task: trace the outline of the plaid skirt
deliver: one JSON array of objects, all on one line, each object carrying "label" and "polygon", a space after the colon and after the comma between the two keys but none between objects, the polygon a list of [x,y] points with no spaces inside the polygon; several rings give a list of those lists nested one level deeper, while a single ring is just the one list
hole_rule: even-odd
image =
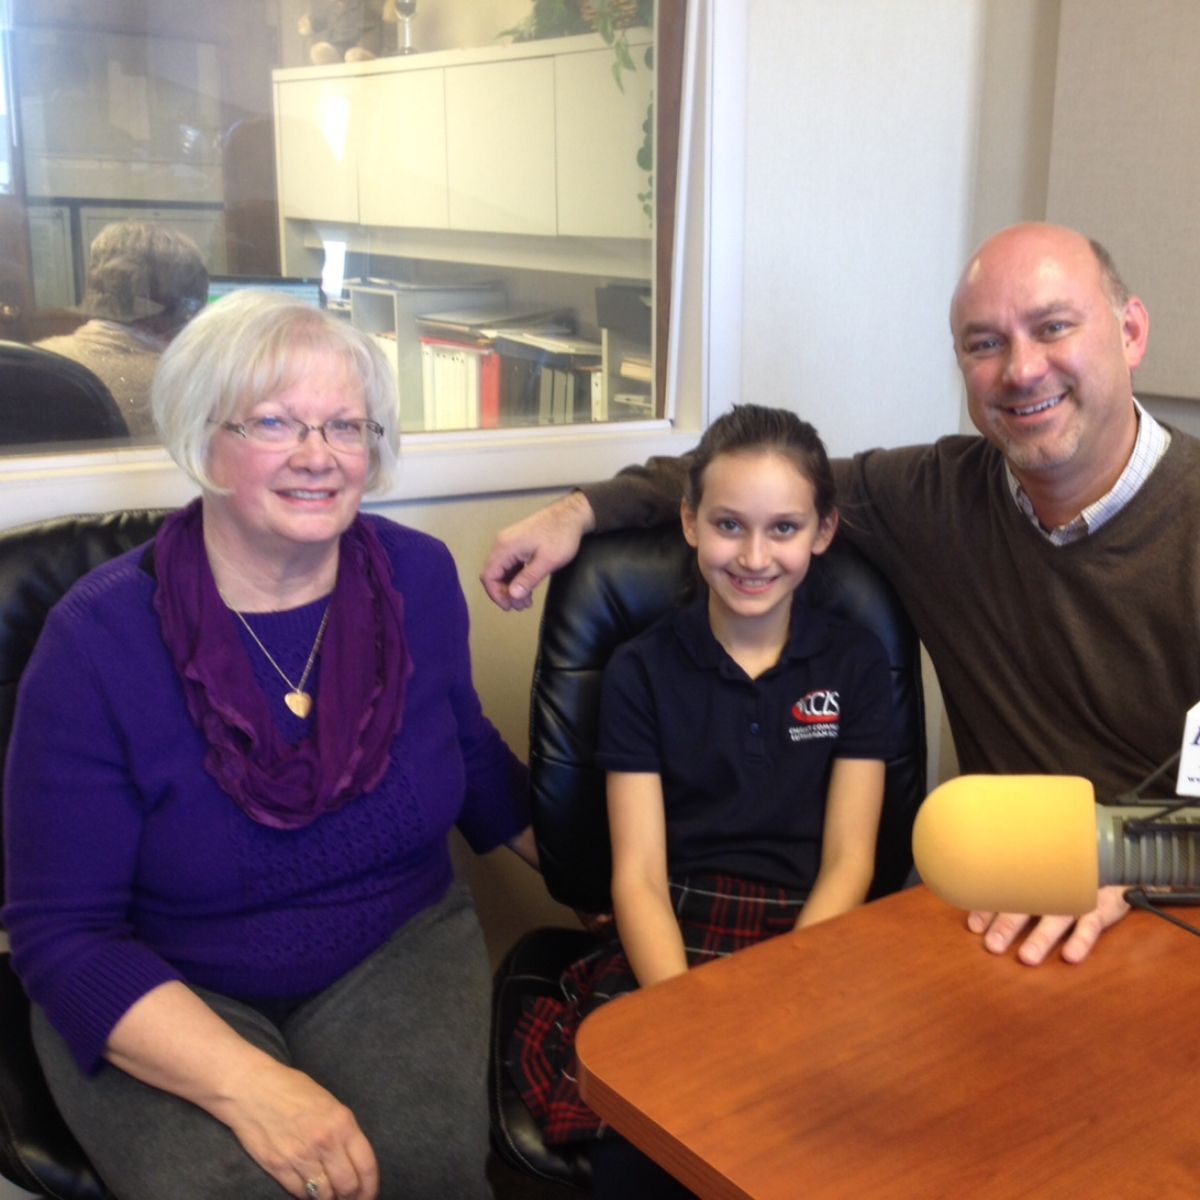
[{"label": "plaid skirt", "polygon": [[[507,1069],[549,1145],[595,1139],[606,1132],[601,1119],[584,1103],[577,1088],[576,1032],[583,1019],[609,999],[637,989],[637,981],[614,930],[605,944],[567,968],[559,979],[560,995],[530,1001],[515,1029],[505,1057]],[[680,925],[689,967],[723,956],[793,929],[806,897],[804,893],[726,875],[699,875],[670,881],[672,905]]]}]

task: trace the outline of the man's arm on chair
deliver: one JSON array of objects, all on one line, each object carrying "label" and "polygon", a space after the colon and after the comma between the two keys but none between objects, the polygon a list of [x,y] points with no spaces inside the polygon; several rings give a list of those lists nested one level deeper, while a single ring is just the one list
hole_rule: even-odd
[{"label": "man's arm on chair", "polygon": [[582,537],[593,531],[652,526],[677,519],[689,458],[654,457],[642,466],[627,467],[612,479],[582,487],[499,532],[481,573],[480,580],[489,597],[504,611],[528,609],[533,592],[547,575],[570,562],[577,554]]}]

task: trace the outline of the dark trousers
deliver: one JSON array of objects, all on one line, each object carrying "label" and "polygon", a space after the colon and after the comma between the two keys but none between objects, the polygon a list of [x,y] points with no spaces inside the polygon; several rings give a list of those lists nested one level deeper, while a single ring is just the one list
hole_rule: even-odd
[{"label": "dark trousers", "polygon": [[[203,989],[193,989],[249,1042],[313,1077],[352,1110],[379,1160],[383,1200],[481,1200],[491,1194],[485,1179],[488,1122],[485,1078],[490,972],[477,917],[465,887],[455,884],[441,902],[410,920],[392,939],[332,986],[282,1017]],[[58,1107],[109,1188],[123,1200],[283,1200],[287,1194],[245,1152],[230,1130],[197,1106],[143,1083],[107,1063],[93,1076],[84,1076],[42,1013],[34,1009],[34,1034],[39,1056]]]}]

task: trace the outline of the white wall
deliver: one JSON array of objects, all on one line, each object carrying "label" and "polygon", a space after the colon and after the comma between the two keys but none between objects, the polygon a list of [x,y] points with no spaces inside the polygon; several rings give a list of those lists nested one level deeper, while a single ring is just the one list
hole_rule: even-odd
[{"label": "white wall", "polygon": [[946,326],[947,302],[969,240],[972,155],[981,5],[954,0],[763,0],[750,6],[745,178],[745,239],[742,319],[743,397],[795,408],[818,426],[833,453],[927,440],[957,428],[959,387]]},{"label": "white wall", "polygon": [[977,132],[973,167],[971,245],[976,245],[1005,225],[1026,220],[1040,220],[1045,218],[1049,171],[1060,5],[1060,0],[992,0],[984,5],[984,26],[980,52]]}]

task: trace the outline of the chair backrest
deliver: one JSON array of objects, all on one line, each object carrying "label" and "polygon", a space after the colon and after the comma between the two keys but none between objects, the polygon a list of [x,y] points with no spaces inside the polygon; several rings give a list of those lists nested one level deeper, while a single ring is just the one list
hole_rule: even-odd
[{"label": "chair backrest", "polygon": [[[17,686],[50,609],[82,574],[153,536],[167,510],[132,510],[107,514],[60,518],[0,532],[0,802],[3,797],[3,765],[11,732]],[[41,1073],[29,1033],[28,1003],[6,955],[0,955],[0,1112],[0,1175],[33,1193],[73,1200],[112,1200],[57,1111]]]},{"label": "chair backrest", "polygon": [[[121,553],[150,539],[169,510],[146,509],[60,518],[0,531],[0,803],[3,799],[3,766],[10,736],[18,683],[50,608],[88,571]],[[0,869],[0,895],[4,886]]]},{"label": "chair backrest", "polygon": [[8,341],[0,342],[0,444],[13,445],[128,437],[128,428],[120,409],[106,384],[88,368],[69,358],[41,348]]},{"label": "chair backrest", "polygon": [[[534,820],[545,881],[553,897],[576,909],[598,912],[610,908],[609,877],[611,869],[603,773],[593,765],[602,673],[615,648],[648,626],[677,601],[694,559],[676,524],[589,536],[574,562],[553,577],[546,597],[532,694],[530,758]],[[872,898],[899,889],[911,869],[911,826],[926,789],[926,763],[923,697],[918,639],[895,593],[880,573],[842,538],[813,564],[810,586],[815,603],[872,630],[884,645],[890,662],[899,733],[898,751],[889,763]]]}]

